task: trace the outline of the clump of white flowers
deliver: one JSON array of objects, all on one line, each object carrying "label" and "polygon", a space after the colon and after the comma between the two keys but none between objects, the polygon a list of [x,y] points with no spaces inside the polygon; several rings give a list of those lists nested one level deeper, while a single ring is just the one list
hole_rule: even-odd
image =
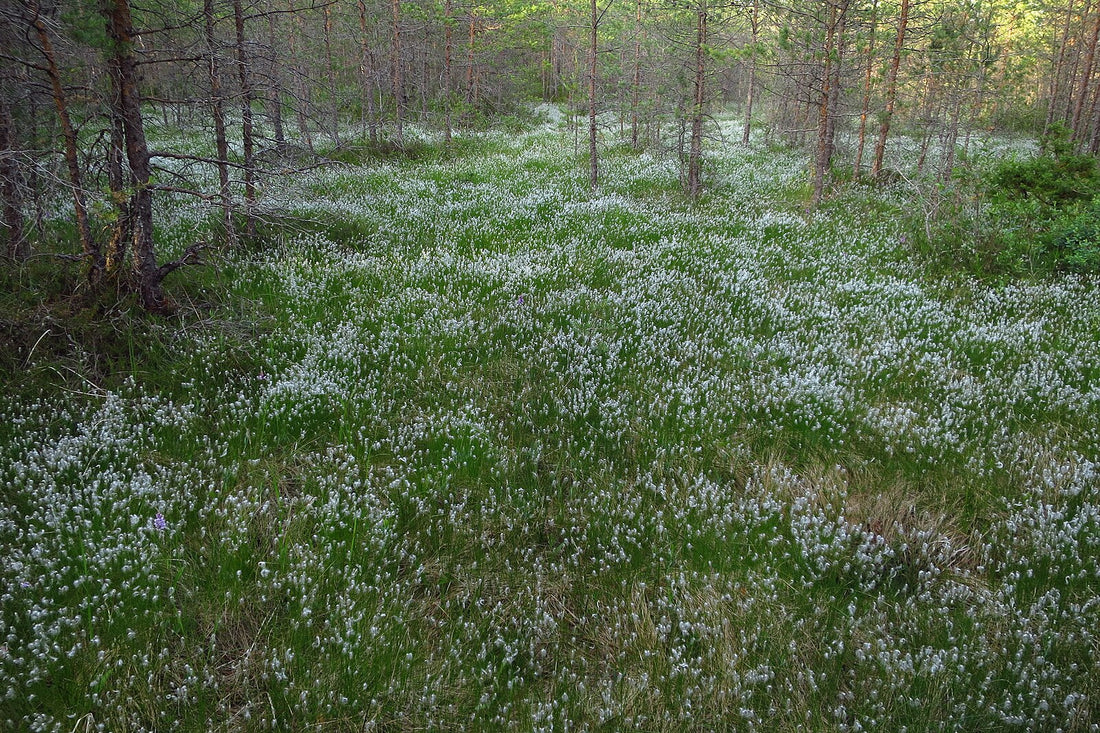
[{"label": "clump of white flowers", "polygon": [[[0,419],[9,426],[0,456],[0,727],[33,730],[236,730],[429,728],[834,730],[1095,729],[1100,725],[1100,338],[1100,288],[1081,277],[995,289],[937,281],[907,259],[890,227],[839,213],[809,220],[766,199],[801,180],[800,158],[732,146],[714,153],[713,200],[694,208],[675,204],[676,165],[641,154],[610,163],[601,193],[591,194],[566,145],[543,132],[493,143],[496,153],[433,163],[327,168],[269,187],[261,204],[266,214],[354,224],[354,235],[296,234],[257,260],[236,262],[238,289],[275,312],[277,326],[253,347],[254,374],[225,369],[221,335],[191,333],[196,372],[169,398],[135,382],[111,394],[32,401],[0,396]],[[181,203],[163,224],[181,237],[199,224]]]}]

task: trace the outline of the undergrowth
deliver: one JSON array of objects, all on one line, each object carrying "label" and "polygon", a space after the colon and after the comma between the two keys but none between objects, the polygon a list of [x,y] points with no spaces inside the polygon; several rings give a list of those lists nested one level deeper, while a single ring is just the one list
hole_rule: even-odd
[{"label": "undergrowth", "polygon": [[[567,143],[545,132],[490,139],[467,155],[326,166],[264,188],[260,247],[216,258],[170,282],[181,313],[168,323],[109,308],[82,326],[62,276],[41,273],[41,298],[11,283],[0,306],[15,349],[0,406],[0,725],[25,730],[404,730],[792,730],[1079,729],[1099,724],[1100,533],[1099,302],[1095,279],[1077,272],[997,285],[944,275],[915,257],[888,205],[860,207],[839,197],[814,214],[802,209],[805,172],[798,154],[729,146],[708,163],[709,196],[692,205],[677,196],[677,162],[618,150],[594,194]],[[161,224],[178,246],[211,225],[183,205]]]}]

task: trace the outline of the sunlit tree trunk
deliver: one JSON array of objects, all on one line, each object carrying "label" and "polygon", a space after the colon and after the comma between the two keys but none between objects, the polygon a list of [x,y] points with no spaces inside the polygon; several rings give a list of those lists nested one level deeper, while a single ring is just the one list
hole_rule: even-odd
[{"label": "sunlit tree trunk", "polygon": [[1053,60],[1048,86],[1048,101],[1046,115],[1044,121],[1042,137],[1045,137],[1054,120],[1057,106],[1062,90],[1062,81],[1064,76],[1067,52],[1072,24],[1073,8],[1076,0],[1069,0],[1065,12],[1065,17],[1061,33],[1057,56]]},{"label": "sunlit tree trunk", "polygon": [[701,192],[702,145],[705,97],[706,61],[708,26],[708,9],[706,0],[700,0],[696,12],[696,35],[694,61],[693,105],[691,119],[691,133],[688,160],[687,193],[692,200],[697,199]]},{"label": "sunlit tree trunk", "polygon": [[1097,9],[1089,36],[1084,58],[1084,69],[1081,73],[1070,125],[1075,140],[1082,139],[1084,132],[1082,128],[1082,115],[1088,99],[1095,59],[1097,43],[1100,38],[1100,9]]},{"label": "sunlit tree trunk", "polygon": [[878,2],[874,0],[871,6],[871,11],[868,41],[866,51],[866,60],[858,137],[853,170],[854,176],[858,178],[862,172],[862,159],[865,148],[867,123],[869,115],[873,73],[875,58],[875,38],[877,30],[877,16]]},{"label": "sunlit tree trunk", "polygon": [[754,0],[750,26],[751,36],[749,81],[745,104],[745,117],[742,135],[742,143],[748,146],[750,139],[755,90],[757,83],[758,66],[757,47],[759,40],[760,21],[759,17],[760,5],[760,0]]},{"label": "sunlit tree trunk", "polygon": [[871,173],[872,177],[878,177],[881,173],[887,140],[895,108],[897,92],[897,81],[909,17],[910,0],[901,0],[897,32],[894,50],[889,69],[886,88],[886,102],[875,150]]},{"label": "sunlit tree trunk", "polygon": [[1094,155],[1100,152],[1100,89],[1097,89],[1093,94],[1091,107],[1089,117],[1089,128],[1090,130],[1088,148],[1089,153]]},{"label": "sunlit tree trunk", "polygon": [[1078,79],[1078,73],[1083,55],[1082,50],[1083,40],[1081,36],[1082,31],[1080,27],[1091,12],[1092,6],[1092,0],[1086,0],[1080,13],[1073,16],[1081,22],[1074,22],[1075,27],[1070,43],[1071,47],[1068,52],[1071,59],[1066,77],[1066,90],[1061,120],[1065,126],[1070,127],[1071,123],[1075,100],[1074,88]]}]

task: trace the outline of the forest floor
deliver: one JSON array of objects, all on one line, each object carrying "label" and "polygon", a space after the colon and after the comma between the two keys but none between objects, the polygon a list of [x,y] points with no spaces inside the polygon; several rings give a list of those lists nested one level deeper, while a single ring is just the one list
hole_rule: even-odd
[{"label": "forest floor", "polygon": [[[172,277],[184,315],[113,339],[109,358],[55,325],[8,361],[0,430],[0,728],[24,730],[788,730],[1095,730],[1100,723],[1100,299],[1096,278],[1061,275],[1001,285],[969,280],[927,267],[908,250],[894,213],[906,204],[906,189],[850,188],[812,215],[803,212],[805,163],[798,154],[726,144],[708,157],[706,197],[692,205],[681,198],[677,162],[609,149],[599,192],[589,191],[584,163],[558,133],[545,131],[472,141],[457,157],[327,167],[266,187],[261,202],[263,246]],[[175,248],[208,235],[214,218],[200,201],[160,209],[160,240]]]}]

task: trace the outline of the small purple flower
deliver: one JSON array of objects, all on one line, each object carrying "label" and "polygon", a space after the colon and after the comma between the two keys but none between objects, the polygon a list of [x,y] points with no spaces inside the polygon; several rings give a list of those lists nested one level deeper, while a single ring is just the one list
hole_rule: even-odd
[{"label": "small purple flower", "polygon": [[523,305],[524,303],[524,296],[520,295],[517,300],[518,305]]},{"label": "small purple flower", "polygon": [[155,529],[159,530],[163,530],[167,528],[167,523],[162,513],[157,511],[154,521],[154,525]]}]

